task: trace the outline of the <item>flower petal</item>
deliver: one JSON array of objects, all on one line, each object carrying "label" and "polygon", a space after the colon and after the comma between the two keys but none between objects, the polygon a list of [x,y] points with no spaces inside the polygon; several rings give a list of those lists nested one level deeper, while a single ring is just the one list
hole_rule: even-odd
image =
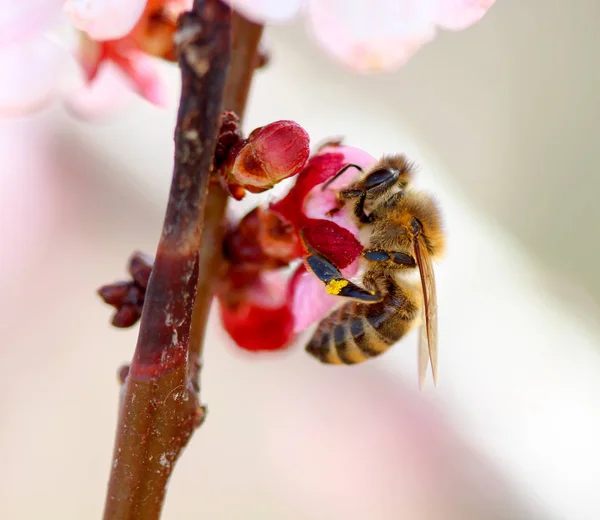
[{"label": "flower petal", "polygon": [[[336,223],[356,236],[358,233],[358,229],[350,211],[340,211],[339,191],[347,187],[361,175],[361,171],[355,168],[348,168],[345,172],[327,186],[316,185],[305,196],[303,204],[303,212],[307,217],[319,219],[326,218]],[[344,157],[344,164],[355,164],[364,169],[368,168],[377,160],[362,150],[344,145],[343,147],[326,147],[320,153],[340,150]]]},{"label": "flower petal", "polygon": [[495,0],[437,0],[436,15],[436,23],[443,28],[451,30],[462,30],[479,21],[485,14],[490,7],[494,4]]},{"label": "flower petal", "polygon": [[0,0],[0,45],[11,44],[23,41],[39,35],[59,20],[62,10],[63,0]]},{"label": "flower petal", "polygon": [[310,274],[302,264],[295,273],[291,281],[292,293],[292,310],[294,318],[294,324],[293,331],[297,333],[301,332],[326,316],[331,309],[340,303],[340,299],[326,292],[323,283],[311,273]]},{"label": "flower petal", "polygon": [[147,0],[67,0],[64,7],[73,24],[80,30],[86,32],[93,40],[112,40],[120,38],[126,35],[134,28],[146,6]]},{"label": "flower petal", "polygon": [[123,55],[113,54],[110,57],[121,69],[129,81],[131,87],[141,96],[150,102],[158,106],[166,106],[168,102],[168,94],[166,84],[152,62],[152,60],[143,53],[135,50],[132,50]]},{"label": "flower petal", "polygon": [[312,247],[324,255],[340,269],[347,267],[359,256],[363,249],[362,245],[351,231],[343,228],[334,222],[323,219],[307,219],[303,228],[304,234],[307,241]]},{"label": "flower petal", "polygon": [[[285,197],[271,205],[271,209],[278,212],[291,222],[297,225],[303,217],[307,197],[314,187],[323,183],[332,177],[344,166],[349,163],[354,163],[364,168],[376,161],[373,157],[357,148],[346,146],[329,146],[324,148],[310,159],[305,167],[298,175],[296,182]],[[318,207],[321,201],[317,200],[312,207],[323,211],[315,211],[310,215],[315,218],[323,218],[331,208],[331,193],[327,193],[326,202],[322,207]],[[332,184],[332,188],[339,187],[341,182],[356,175],[356,170],[354,173],[350,172],[341,179],[337,180]]]},{"label": "flower petal", "polygon": [[356,71],[365,72],[387,71],[400,67],[425,43],[430,41],[435,35],[435,0],[378,0],[375,7],[372,2],[355,2],[350,5],[344,0],[308,0],[308,15],[313,33],[317,40],[329,54]]},{"label": "flower petal", "polygon": [[[16,297],[25,285],[31,283],[35,272],[41,268],[47,269],[46,259],[42,259],[40,253],[48,248],[55,247],[55,242],[63,231],[62,224],[67,213],[62,210],[69,204],[71,194],[63,181],[60,161],[56,161],[54,136],[38,118],[26,118],[21,120],[0,122],[0,155],[2,162],[0,169],[0,241],[2,248],[0,263],[0,286],[6,298]],[[10,323],[8,317],[3,313],[3,323]]]},{"label": "flower petal", "polygon": [[[295,272],[290,283],[290,297],[292,304],[292,309],[294,320],[294,333],[300,333],[315,323],[321,320],[338,305],[343,304],[344,300],[337,296],[332,295],[326,292],[324,285],[315,275],[309,272],[302,263]],[[355,261],[344,269],[342,269],[342,273],[349,278],[355,275],[358,269],[358,261]]]},{"label": "flower petal", "polygon": [[[286,297],[288,293],[286,283],[279,273],[268,272],[263,274],[252,287],[248,288],[245,293],[246,297],[241,299],[234,305],[228,305],[223,298],[218,298],[221,319],[225,329],[238,346],[248,351],[268,351],[279,350],[290,345],[294,336],[294,320],[291,301]],[[223,295],[227,298],[232,295]]]},{"label": "flower petal", "polygon": [[286,196],[282,199],[272,204],[271,209],[278,212],[289,221],[296,225],[303,219],[302,212],[304,199],[310,190],[315,186],[322,183],[333,176],[336,172],[340,170],[344,163],[344,157],[342,153],[332,153],[315,155],[309,161],[303,171],[299,173],[295,183]]},{"label": "flower petal", "polygon": [[49,103],[53,98],[59,77],[60,68],[64,60],[68,55],[63,49],[44,38],[40,37],[23,43],[0,48],[0,70],[2,74],[0,78],[0,116],[20,115],[37,110]]},{"label": "flower petal", "polygon": [[303,3],[303,0],[225,0],[231,7],[249,19],[257,23],[277,23],[291,20],[299,11]]},{"label": "flower petal", "polygon": [[128,83],[122,72],[112,62],[104,62],[92,82],[82,82],[78,86],[68,88],[62,97],[65,109],[73,115],[82,119],[96,119],[114,114],[118,110],[133,96]]}]

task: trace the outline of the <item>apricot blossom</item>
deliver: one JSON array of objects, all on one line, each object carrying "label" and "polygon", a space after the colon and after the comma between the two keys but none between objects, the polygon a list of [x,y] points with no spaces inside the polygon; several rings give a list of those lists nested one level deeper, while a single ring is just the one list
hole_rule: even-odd
[{"label": "apricot blossom", "polygon": [[357,238],[358,230],[346,208],[341,207],[336,193],[355,179],[361,173],[352,167],[325,188],[325,183],[350,162],[366,168],[375,162],[374,158],[365,152],[349,146],[331,145],[320,149],[297,176],[295,183],[286,196],[266,207],[255,208],[230,229],[225,238],[225,257],[228,264],[217,293],[222,321],[227,332],[240,347],[250,351],[276,350],[289,347],[296,335],[326,315],[341,299],[326,292],[323,284],[306,267],[303,260],[307,255],[307,242],[331,260],[347,276],[353,276],[358,268],[358,258],[364,247]]},{"label": "apricot blossom", "polygon": [[310,31],[316,40],[327,53],[355,71],[364,72],[389,71],[404,65],[420,47],[434,39],[438,28],[453,30],[462,30],[479,21],[496,0],[359,0],[351,2],[344,0],[228,0],[230,5],[252,20],[263,23],[280,23],[290,20],[302,10],[306,14]]}]

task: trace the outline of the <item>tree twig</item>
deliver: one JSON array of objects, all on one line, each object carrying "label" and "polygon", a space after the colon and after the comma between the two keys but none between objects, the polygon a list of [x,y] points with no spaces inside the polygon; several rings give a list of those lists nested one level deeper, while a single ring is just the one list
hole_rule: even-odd
[{"label": "tree twig", "polygon": [[104,520],[154,520],[160,517],[167,482],[175,462],[197,426],[203,421],[204,413],[196,389],[188,377],[188,356],[192,309],[195,299],[201,226],[213,158],[230,52],[231,11],[218,0],[195,0],[192,11],[182,16],[177,36],[182,82],[182,90],[175,134],[175,162],[171,189],[162,233],[145,297],[137,345],[124,388],[104,516]]}]

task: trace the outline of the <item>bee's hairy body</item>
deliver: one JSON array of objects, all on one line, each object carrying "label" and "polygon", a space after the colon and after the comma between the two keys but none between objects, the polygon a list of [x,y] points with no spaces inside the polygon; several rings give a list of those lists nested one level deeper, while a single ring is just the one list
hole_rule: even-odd
[{"label": "bee's hairy body", "polygon": [[[355,214],[360,227],[367,228],[370,233],[366,251],[382,252],[382,256],[375,261],[369,261],[362,282],[366,290],[380,295],[380,300],[374,303],[365,303],[358,301],[348,301],[321,321],[306,347],[308,352],[324,363],[339,364],[355,364],[377,356],[385,352],[421,321],[423,306],[423,292],[419,283],[412,280],[408,275],[416,270],[415,236],[420,236],[429,256],[433,258],[441,254],[444,244],[440,214],[436,203],[429,195],[405,188],[412,171],[403,156],[383,158],[369,173],[391,166],[400,170],[403,181],[368,194],[365,200],[356,204]],[[371,211],[367,216],[363,207]]]}]

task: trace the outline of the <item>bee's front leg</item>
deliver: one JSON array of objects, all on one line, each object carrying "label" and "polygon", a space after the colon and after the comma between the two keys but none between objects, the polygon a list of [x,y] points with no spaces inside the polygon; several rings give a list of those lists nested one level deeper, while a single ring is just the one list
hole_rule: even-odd
[{"label": "bee's front leg", "polygon": [[311,250],[309,256],[305,259],[312,273],[324,283],[326,292],[330,294],[345,297],[367,303],[372,303],[381,301],[382,297],[378,292],[370,291],[355,284],[345,278],[341,272],[331,261],[315,250]]},{"label": "bee's front leg", "polygon": [[311,272],[325,284],[326,291],[330,294],[345,297],[367,303],[378,302],[382,300],[382,295],[378,292],[365,289],[346,279],[338,268],[332,262],[316,249],[307,241],[303,230],[300,230],[300,236],[309,254],[305,259]]}]

